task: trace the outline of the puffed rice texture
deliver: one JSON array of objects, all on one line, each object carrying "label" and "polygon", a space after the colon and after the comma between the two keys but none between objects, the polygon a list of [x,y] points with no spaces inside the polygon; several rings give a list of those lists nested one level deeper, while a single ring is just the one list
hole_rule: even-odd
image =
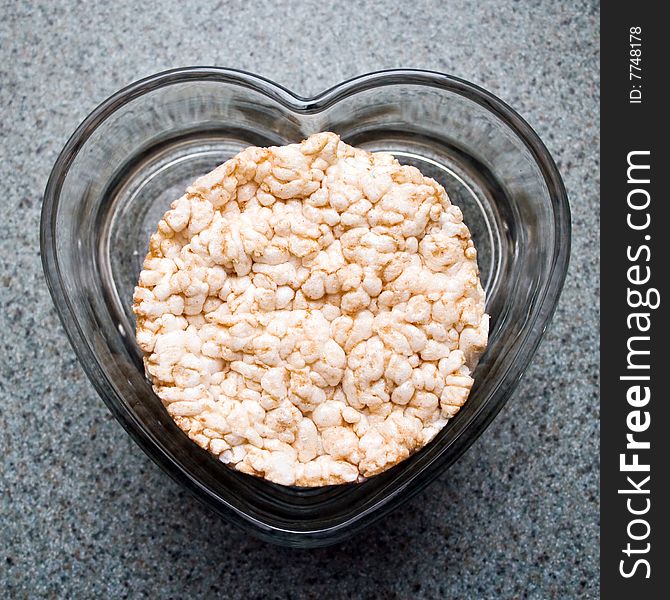
[{"label": "puffed rice texture", "polygon": [[137,319],[136,339],[144,354],[145,371],[174,422],[196,443],[233,468],[283,485],[318,486],[360,481],[392,467],[431,441],[465,402],[473,383],[472,372],[487,343],[489,322],[473,244],[459,208],[451,204],[443,187],[412,166],[403,166],[390,154],[369,152],[346,145],[335,133],[318,133],[298,144],[269,148],[249,147],[197,181],[166,212],[153,236],[134,295],[133,309]]}]

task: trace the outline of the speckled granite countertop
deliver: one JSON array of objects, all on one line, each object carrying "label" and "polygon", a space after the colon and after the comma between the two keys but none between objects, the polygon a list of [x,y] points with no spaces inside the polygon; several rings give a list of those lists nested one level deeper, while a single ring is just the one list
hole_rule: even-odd
[{"label": "speckled granite countertop", "polygon": [[[598,596],[598,474],[599,128],[599,14],[597,2],[437,2],[417,0],[399,7],[390,2],[364,2],[365,9],[334,9],[335,3],[304,0],[296,3],[166,1],[150,5],[122,0],[100,3],[5,2],[0,10],[0,173],[4,191],[0,196],[0,351],[0,588],[6,597],[83,597],[366,598],[592,598]],[[573,212],[573,255],[565,290],[552,326],[513,400],[456,466],[382,524],[341,545],[313,551],[298,551],[270,546],[245,535],[207,511],[151,463],[114,420],[82,372],[60,326],[43,279],[38,242],[41,196],[51,167],[69,135],[88,112],[115,90],[155,71],[191,64],[231,66],[263,75],[306,95],[363,72],[392,67],[418,67],[448,72],[481,84],[511,104],[534,126],[555,157],[567,185]]]}]

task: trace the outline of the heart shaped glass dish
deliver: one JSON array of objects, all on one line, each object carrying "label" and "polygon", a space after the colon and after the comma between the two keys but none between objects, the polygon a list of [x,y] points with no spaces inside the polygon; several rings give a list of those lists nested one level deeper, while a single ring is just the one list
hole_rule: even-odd
[{"label": "heart shaped glass dish", "polygon": [[[41,249],[47,281],[65,329],[90,380],[118,420],[150,457],[219,514],[265,539],[286,545],[317,546],[337,542],[381,517],[420,490],[456,460],[481,433],[505,403],[526,368],[551,318],[566,274],[570,244],[570,212],[564,186],[549,153],[532,129],[507,105],[479,87],[444,74],[411,70],[395,70],[360,76],[308,100],[258,76],[221,68],[187,68],[161,73],[133,84],[102,103],[77,129],[58,158],[46,188],[41,225]],[[335,131],[345,142],[372,151],[386,151],[440,182],[462,211],[475,241],[492,324],[488,348],[475,372],[475,385],[465,406],[427,447],[395,467],[360,484],[312,488],[285,488],[229,469],[190,441],[172,422],[144,375],[140,351],[134,341],[132,295],[152,230],[171,202],[180,196],[189,183],[249,145],[281,145],[296,142],[318,131]]]}]

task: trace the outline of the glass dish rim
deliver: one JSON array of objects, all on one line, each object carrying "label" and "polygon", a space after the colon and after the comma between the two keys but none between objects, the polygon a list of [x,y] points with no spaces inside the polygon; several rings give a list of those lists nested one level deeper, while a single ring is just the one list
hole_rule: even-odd
[{"label": "glass dish rim", "polygon": [[[535,309],[520,333],[521,342],[514,358],[506,367],[499,383],[507,382],[507,389],[493,402],[484,403],[460,434],[471,433],[460,445],[452,460],[443,466],[444,471],[458,459],[479,436],[510,398],[542,339],[555,311],[567,273],[570,254],[571,219],[567,193],[556,165],[547,148],[529,124],[507,104],[486,90],[461,78],[435,71],[416,69],[390,69],[363,74],[333,86],[312,97],[301,96],[270,80],[244,71],[223,67],[191,66],[160,72],[131,83],[102,102],[86,117],[70,137],[56,160],[45,188],[40,227],[40,244],[42,263],[48,288],[67,336],[88,378],[113,415],[150,458],[181,484],[185,485],[219,515],[223,506],[250,525],[300,537],[319,537],[345,530],[352,533],[380,518],[394,508],[390,500],[407,487],[409,482],[386,495],[366,510],[352,515],[341,523],[314,530],[288,530],[261,522],[207,490],[147,435],[136,415],[122,407],[110,392],[111,386],[79,322],[63,282],[56,245],[56,221],[62,185],[77,154],[98,126],[120,108],[134,99],[157,89],[178,83],[208,81],[245,87],[270,98],[296,114],[315,114],[354,94],[389,85],[419,85],[439,88],[454,92],[482,106],[505,123],[529,151],[547,186],[552,207],[555,240],[551,262]],[[412,497],[432,481],[435,476],[418,479],[407,497]],[[509,381],[509,372],[516,366],[514,378]]]}]

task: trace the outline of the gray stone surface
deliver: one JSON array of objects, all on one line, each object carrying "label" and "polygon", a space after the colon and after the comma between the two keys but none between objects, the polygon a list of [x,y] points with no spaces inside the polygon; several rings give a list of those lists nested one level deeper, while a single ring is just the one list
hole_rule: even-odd
[{"label": "gray stone surface", "polygon": [[[209,4],[174,0],[158,2],[9,2],[0,7],[0,281],[0,589],[4,597],[62,597],[399,598],[592,598],[598,596],[598,462],[599,174],[599,11],[597,2],[408,2],[223,2]],[[369,70],[409,66],[450,72],[485,86],[515,107],[537,130],[556,158],[569,191],[573,210],[574,248],[568,280],[554,323],[513,400],[456,466],[382,524],[340,546],[300,552],[266,545],[240,532],[208,512],[149,461],[112,418],[79,367],[56,316],[43,280],[38,242],[41,196],[51,167],[68,136],[85,115],[112,92],[135,79],[164,69],[191,64],[213,64],[253,71],[306,95]]]}]

